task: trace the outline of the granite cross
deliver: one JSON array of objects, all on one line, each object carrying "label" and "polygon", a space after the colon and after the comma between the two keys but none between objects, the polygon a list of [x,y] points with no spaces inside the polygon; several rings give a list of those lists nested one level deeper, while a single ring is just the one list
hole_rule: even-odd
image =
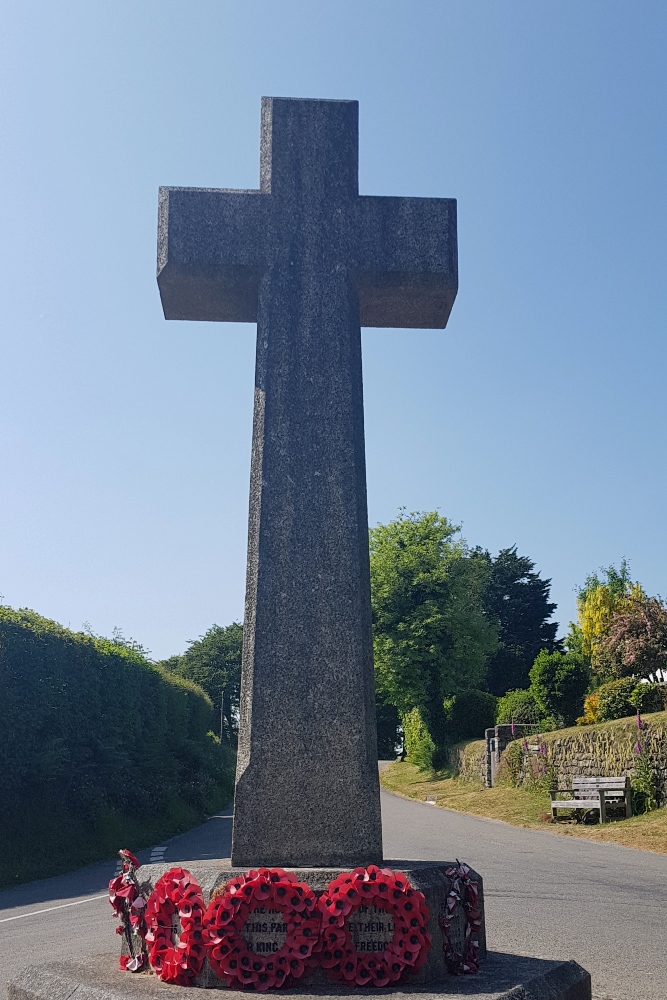
[{"label": "granite cross", "polygon": [[232,864],[240,866],[346,866],[380,861],[382,855],[373,676],[360,327],[443,328],[457,291],[456,204],[452,199],[375,197],[358,195],[358,102],[265,98],[262,102],[260,190],[161,188],[159,213],[158,282],[166,319],[257,323],[257,348],[242,682]]}]

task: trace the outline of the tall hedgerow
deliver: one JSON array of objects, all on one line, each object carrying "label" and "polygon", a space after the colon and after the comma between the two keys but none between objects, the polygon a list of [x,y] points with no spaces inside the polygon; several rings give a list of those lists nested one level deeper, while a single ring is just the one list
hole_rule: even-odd
[{"label": "tall hedgerow", "polygon": [[[0,827],[3,831],[4,872],[0,867],[0,883],[63,869],[123,845],[111,843],[112,832],[137,831],[136,836],[149,842],[152,832],[186,826],[228,797],[232,786],[232,759],[212,733],[212,705],[203,691],[194,684],[156,669],[136,648],[67,629],[29,610],[0,607]],[[35,860],[31,864],[27,853],[29,845]],[[39,833],[39,849],[34,848]]]}]

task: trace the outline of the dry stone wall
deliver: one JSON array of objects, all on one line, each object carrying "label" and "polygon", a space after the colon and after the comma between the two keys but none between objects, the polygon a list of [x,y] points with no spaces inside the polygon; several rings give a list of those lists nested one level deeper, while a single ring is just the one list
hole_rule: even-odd
[{"label": "dry stone wall", "polygon": [[667,712],[646,715],[643,721],[644,728],[639,731],[635,717],[589,727],[580,727],[562,730],[527,739],[522,757],[517,754],[517,740],[502,753],[501,768],[504,774],[515,779],[518,784],[530,784],[538,770],[537,763],[557,779],[560,787],[566,787],[572,778],[578,776],[632,776],[638,759],[638,742],[653,765],[661,802],[667,801]]},{"label": "dry stone wall", "polygon": [[474,782],[485,781],[487,769],[486,754],[486,742],[482,740],[476,740],[454,748],[450,754],[450,767],[456,774],[465,780]]}]

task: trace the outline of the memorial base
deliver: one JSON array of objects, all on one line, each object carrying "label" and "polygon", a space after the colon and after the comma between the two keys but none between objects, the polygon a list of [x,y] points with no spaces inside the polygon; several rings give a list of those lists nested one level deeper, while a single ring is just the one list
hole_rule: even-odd
[{"label": "memorial base", "polygon": [[[444,954],[447,950],[463,957],[465,952],[465,937],[468,918],[464,905],[457,905],[445,931],[442,923],[453,878],[446,873],[458,863],[391,860],[384,860],[381,867],[405,874],[411,886],[424,894],[430,914],[428,928],[432,939],[426,963],[420,970],[401,981],[400,985],[425,986],[432,983],[440,983],[453,979]],[[381,910],[366,907],[349,918],[353,926],[353,937],[357,952],[371,954],[381,951],[394,932],[390,915]],[[178,866],[190,871],[201,887],[205,905],[233,876],[244,874],[246,869],[232,867],[228,859],[213,861],[178,862]],[[278,921],[260,913],[260,920],[247,922],[244,935],[252,950],[264,954],[281,946],[284,940],[272,931]],[[333,868],[290,868],[300,882],[304,882],[319,896],[337,876],[349,869]],[[474,937],[478,942],[477,959],[482,962],[486,955],[482,877],[470,869],[470,877],[478,886],[477,906],[481,913],[481,926],[475,929]],[[137,878],[150,892],[159,878],[174,865],[162,864],[144,865],[137,872]],[[322,988],[333,985],[323,968],[315,968],[299,981],[298,990],[306,992],[312,987]],[[222,980],[214,976],[207,959],[195,985],[211,988],[228,988]]]},{"label": "memorial base", "polygon": [[[329,983],[326,988],[318,987],[296,991],[284,989],[278,995],[285,1000],[322,1000],[326,997],[345,1000],[357,993],[367,996],[380,993],[389,1000],[397,1000],[414,995],[415,1000],[449,1000],[471,996],[479,1000],[591,1000],[591,984],[589,974],[574,962],[557,962],[491,952],[475,976],[451,976],[446,984],[435,986],[402,985],[399,990],[352,990],[339,984]],[[176,1000],[183,997],[183,987],[164,984],[156,976],[145,973],[132,974],[118,971],[117,954],[99,955],[81,964],[69,963],[44,966],[30,966],[20,972],[8,985],[8,1000],[168,1000],[168,993]],[[230,1000],[247,1000],[250,991],[226,990]]]},{"label": "memorial base", "polygon": [[[385,861],[382,866],[406,875],[410,884],[424,894],[430,911],[429,932],[433,935],[428,959],[423,968],[400,983],[384,988],[370,988],[331,981],[323,968],[316,968],[306,977],[273,993],[294,1000],[330,997],[342,1000],[356,994],[367,996],[379,995],[397,1000],[412,994],[425,1000],[474,996],[480,1000],[591,1000],[590,975],[576,963],[552,961],[486,951],[482,879],[470,869],[470,877],[478,883],[478,904],[483,920],[478,930],[480,966],[475,975],[452,975],[444,951],[462,952],[467,917],[463,906],[458,906],[443,935],[442,917],[453,880],[447,873],[456,863]],[[161,1000],[170,992],[176,1000],[182,996],[184,987],[165,983],[149,970],[136,973],[119,971],[117,952],[100,955],[80,963],[69,962],[25,967],[8,985],[8,1000]],[[234,876],[244,872],[231,867],[229,860],[181,862],[177,865],[190,871],[201,887],[206,904]],[[388,934],[387,914],[380,910],[372,913],[360,911],[355,915],[354,939],[358,951],[379,951],[383,935]],[[245,934],[247,943],[259,953],[272,947],[271,936],[278,922],[272,923],[271,914],[259,914]],[[233,1000],[263,995],[251,989],[232,989],[213,974],[207,960],[195,986],[223,989]],[[307,868],[291,870],[316,892],[324,891],[341,869]],[[138,878],[148,891],[173,864],[145,865],[137,871]],[[110,918],[109,937],[113,936],[113,923]]]}]

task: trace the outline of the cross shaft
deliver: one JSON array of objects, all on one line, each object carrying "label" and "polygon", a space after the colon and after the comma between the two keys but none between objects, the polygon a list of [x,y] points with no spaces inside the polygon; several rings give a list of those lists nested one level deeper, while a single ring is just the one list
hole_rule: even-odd
[{"label": "cross shaft", "polygon": [[447,199],[365,197],[357,195],[358,103],[264,98],[262,104],[260,191],[164,188],[160,192],[158,279],[166,319],[257,322],[257,349],[240,729],[232,860],[235,865],[346,865],[379,861],[382,856],[374,708],[360,326],[445,327],[457,290],[455,201]]}]

